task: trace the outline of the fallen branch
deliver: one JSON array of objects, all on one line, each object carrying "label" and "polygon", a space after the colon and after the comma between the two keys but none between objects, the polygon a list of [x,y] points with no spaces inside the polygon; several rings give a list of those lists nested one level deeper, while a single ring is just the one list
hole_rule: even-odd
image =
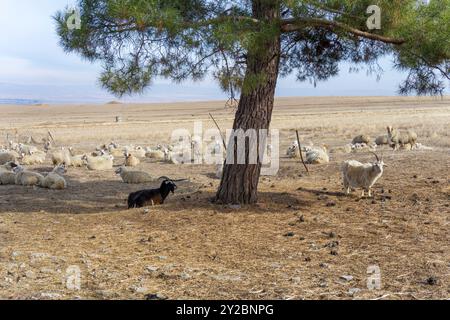
[{"label": "fallen branch", "polygon": [[305,162],[303,157],[301,145],[300,140],[299,133],[297,129],[296,131],[297,139],[299,151],[301,160],[308,174],[309,172],[309,170]]}]

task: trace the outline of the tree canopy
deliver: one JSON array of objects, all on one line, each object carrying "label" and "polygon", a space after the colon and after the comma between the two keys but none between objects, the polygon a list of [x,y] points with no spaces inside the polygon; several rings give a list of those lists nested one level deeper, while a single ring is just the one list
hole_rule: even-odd
[{"label": "tree canopy", "polygon": [[[187,79],[200,80],[211,74],[224,90],[245,90],[264,79],[264,74],[257,74],[244,80],[249,52],[264,52],[267,40],[277,36],[281,40],[281,50],[279,76],[295,74],[298,80],[316,83],[338,75],[340,62],[348,61],[357,69],[364,68],[378,75],[382,72],[377,60],[384,56],[392,56],[397,69],[408,72],[408,76],[398,89],[400,94],[442,94],[450,81],[450,0],[432,0],[427,4],[414,0],[264,0],[218,1],[200,0],[78,0],[81,23],[79,29],[70,29],[67,23],[73,13],[69,7],[54,14],[62,47],[68,52],[74,52],[91,61],[100,61],[104,67],[100,79],[102,86],[118,96],[143,92],[156,77],[164,77],[179,82]],[[371,4],[381,7],[381,30],[368,30],[366,23],[369,16],[367,9]],[[255,6],[262,6],[269,3],[277,8],[277,14],[271,17],[255,15]]]}]

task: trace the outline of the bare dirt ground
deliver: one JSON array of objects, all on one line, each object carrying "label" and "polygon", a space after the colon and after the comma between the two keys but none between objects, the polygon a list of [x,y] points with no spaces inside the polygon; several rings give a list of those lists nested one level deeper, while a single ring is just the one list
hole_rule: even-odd
[{"label": "bare dirt ground", "polygon": [[[417,98],[295,98],[277,100],[272,128],[281,130],[281,155],[293,141],[298,128],[305,143],[328,144],[332,150],[330,164],[312,167],[308,176],[298,161],[282,157],[278,176],[261,178],[259,205],[235,210],[210,203],[219,183],[213,166],[180,166],[144,161],[141,168],[156,176],[166,175],[175,178],[189,178],[190,182],[180,184],[178,194],[170,197],[164,207],[152,208],[146,215],[142,209],[126,211],[125,200],[129,192],[156,185],[124,185],[113,171],[90,172],[83,168],[68,170],[69,188],[63,192],[15,186],[0,186],[0,299],[144,299],[147,294],[158,294],[173,299],[450,299],[450,228],[450,101],[448,97],[443,99]],[[213,113],[223,129],[231,127],[233,110],[224,110],[222,102],[153,105],[55,106],[0,106],[0,146],[7,134],[42,136],[50,129],[60,146],[72,145],[80,152],[92,151],[96,146],[113,140],[120,143],[150,146],[169,142],[172,130],[182,128],[193,130],[193,121],[203,121],[204,129],[213,128],[207,112]],[[422,144],[432,147],[433,151],[401,151],[383,150],[385,161],[389,166],[376,186],[374,199],[359,199],[358,194],[348,197],[343,195],[339,167],[344,160],[370,161],[374,156],[365,152],[349,154],[338,150],[359,133],[368,133],[374,137],[384,133],[387,125],[413,129],[418,133]],[[381,290],[368,290],[367,283],[369,266],[379,266],[381,273]],[[70,290],[66,285],[73,266],[81,270],[81,290]],[[46,165],[32,168],[47,172],[51,167],[49,160]],[[115,116],[122,116],[123,123],[114,123]]]}]

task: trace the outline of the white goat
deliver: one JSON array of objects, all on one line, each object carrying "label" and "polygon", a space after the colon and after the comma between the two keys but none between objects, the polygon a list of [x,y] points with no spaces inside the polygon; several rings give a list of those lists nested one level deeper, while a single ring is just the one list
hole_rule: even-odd
[{"label": "white goat", "polygon": [[371,189],[376,182],[381,178],[384,172],[384,167],[386,166],[382,160],[374,153],[376,157],[377,161],[375,163],[371,163],[363,164],[357,161],[352,160],[344,162],[342,169],[344,186],[346,194],[349,195],[352,187],[354,189],[359,188],[363,188],[362,197],[364,197],[366,191],[371,198],[372,194]]}]

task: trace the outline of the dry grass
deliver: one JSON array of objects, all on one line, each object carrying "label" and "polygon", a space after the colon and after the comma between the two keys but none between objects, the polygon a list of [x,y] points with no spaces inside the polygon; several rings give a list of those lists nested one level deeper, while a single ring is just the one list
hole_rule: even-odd
[{"label": "dry grass", "polygon": [[[449,239],[449,148],[448,125],[450,118],[449,100],[393,98],[301,99],[280,99],[274,116],[273,127],[281,130],[282,152],[294,139],[294,128],[301,128],[302,140],[337,147],[349,143],[354,136],[363,132],[376,137],[389,124],[418,131],[423,144],[434,147],[434,151],[393,152],[386,149],[384,155],[389,167],[385,175],[376,186],[375,200],[343,196],[339,172],[340,163],[347,159],[370,160],[372,156],[365,153],[352,154],[333,153],[331,164],[312,167],[312,173],[306,176],[297,161],[282,158],[279,176],[261,178],[259,205],[235,210],[209,203],[219,183],[212,175],[214,166],[176,166],[145,161],[141,166],[156,176],[167,175],[177,178],[189,177],[192,182],[180,184],[180,190],[164,207],[152,208],[147,215],[141,210],[126,211],[124,200],[129,192],[144,187],[123,185],[113,172],[92,173],[82,169],[71,169],[68,174],[70,188],[64,192],[10,186],[0,188],[0,298],[109,299],[141,299],[148,293],[160,293],[171,299],[372,299],[383,297],[390,299],[449,299]],[[145,106],[141,105],[0,107],[2,134],[11,133],[43,135],[50,129],[60,144],[75,144],[80,151],[91,150],[93,146],[113,140],[121,142],[150,145],[169,141],[171,130],[183,126],[192,130],[194,120],[204,120],[205,127],[214,127],[208,120],[208,111],[213,110],[223,128],[230,125],[233,117],[232,111],[219,109],[223,103],[206,103]],[[83,273],[81,291],[69,291],[64,284],[67,267],[78,265]],[[382,289],[374,292],[367,289],[367,267],[378,264],[382,273]],[[115,115],[123,116],[124,123],[113,124]],[[350,274],[354,279],[348,282],[339,277]],[[361,289],[353,296],[348,293],[351,288]],[[50,169],[48,165],[34,169],[45,171]],[[438,283],[426,283],[431,279]]]}]

